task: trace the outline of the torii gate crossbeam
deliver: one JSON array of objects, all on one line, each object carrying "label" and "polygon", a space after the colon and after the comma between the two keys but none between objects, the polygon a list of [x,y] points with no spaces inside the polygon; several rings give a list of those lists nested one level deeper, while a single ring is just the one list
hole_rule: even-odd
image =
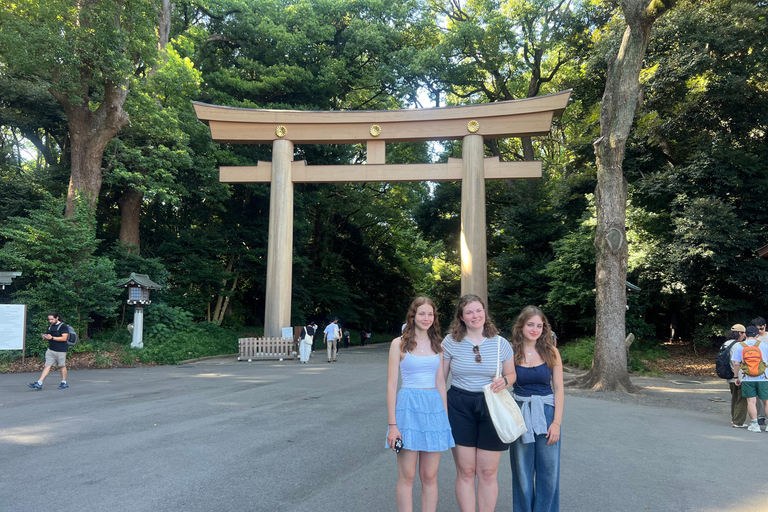
[{"label": "torii gate crossbeam", "polygon": [[[550,130],[553,117],[561,115],[571,95],[571,90],[546,96],[497,103],[428,109],[377,111],[334,111],[330,112],[242,109],[194,103],[198,118],[209,125],[213,139],[222,143],[273,144],[272,162],[258,162],[258,166],[220,167],[220,181],[230,183],[271,182],[265,318],[265,337],[281,336],[282,328],[291,326],[293,207],[293,183],[301,183],[462,180],[461,232],[462,294],[473,293],[487,301],[487,270],[485,192],[485,179],[541,178],[541,162],[500,162],[498,158],[484,158],[484,139],[546,135]],[[386,164],[386,142],[423,141],[430,140],[463,140],[462,158],[442,164]],[[367,143],[367,165],[335,165],[311,166],[302,161],[294,161],[294,144],[340,144]]]}]

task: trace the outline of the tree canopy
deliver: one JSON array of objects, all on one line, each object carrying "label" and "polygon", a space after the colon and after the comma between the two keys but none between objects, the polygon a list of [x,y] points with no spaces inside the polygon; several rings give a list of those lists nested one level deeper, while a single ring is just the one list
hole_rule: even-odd
[{"label": "tree canopy", "polygon": [[[519,310],[530,303],[543,308],[564,340],[594,333],[598,174],[593,143],[599,139],[604,88],[627,25],[620,3],[606,0],[383,1],[223,0],[216,2],[113,1],[46,2],[17,1],[0,7],[0,267],[25,272],[1,298],[33,304],[36,314],[56,305],[97,331],[115,324],[123,309],[107,286],[132,271],[146,273],[166,287],[155,300],[196,320],[236,328],[263,324],[270,186],[219,184],[219,165],[252,165],[271,158],[269,146],[217,145],[192,111],[192,100],[237,107],[318,110],[370,110],[505,101],[573,88],[572,102],[547,137],[485,141],[486,155],[508,160],[543,160],[543,179],[487,182],[489,299],[492,316],[507,331]],[[728,325],[767,313],[768,265],[755,251],[768,243],[764,199],[768,193],[768,27],[764,2],[753,0],[683,0],[654,22],[641,66],[636,112],[631,115],[623,162],[627,279],[643,290],[631,299],[625,324],[646,343],[666,339],[673,316],[681,335],[705,343]],[[420,292],[434,297],[446,325],[459,292],[460,183],[303,184],[295,187],[293,324],[339,316],[344,325],[397,333],[410,300]],[[387,145],[388,163],[437,162],[462,155],[460,142]],[[358,163],[366,158],[363,146],[297,145],[295,157],[313,164]],[[57,291],[66,291],[66,304],[54,304]]]}]

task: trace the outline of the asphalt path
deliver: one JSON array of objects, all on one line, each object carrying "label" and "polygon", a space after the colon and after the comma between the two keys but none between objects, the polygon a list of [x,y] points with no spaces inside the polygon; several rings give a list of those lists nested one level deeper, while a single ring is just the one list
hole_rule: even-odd
[{"label": "asphalt path", "polygon": [[[232,358],[208,360],[179,366],[70,371],[70,389],[56,390],[59,374],[52,373],[41,392],[26,387],[38,374],[0,374],[0,512],[236,511],[395,511],[396,456],[384,447],[387,418],[385,401],[387,346],[342,349],[337,363],[328,364],[319,351],[307,366],[294,362],[236,362]],[[768,436],[730,428],[725,404],[717,404],[721,411],[627,403],[617,399],[593,398],[568,392],[562,430],[561,510],[566,511],[717,511],[768,510],[768,494],[762,469],[768,453]],[[454,490],[455,470],[450,452],[443,453],[439,473],[439,511],[457,511]],[[498,511],[512,511],[511,472],[506,452],[500,466]],[[695,401],[696,383],[684,390],[670,388],[668,393],[689,392]],[[419,510],[419,483],[415,484],[415,510]]]}]

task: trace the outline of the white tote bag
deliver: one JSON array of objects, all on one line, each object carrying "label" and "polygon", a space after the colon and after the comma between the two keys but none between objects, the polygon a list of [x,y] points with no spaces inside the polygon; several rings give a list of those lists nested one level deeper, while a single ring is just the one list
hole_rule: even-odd
[{"label": "white tote bag", "polygon": [[[483,388],[484,395],[491,418],[497,433],[501,441],[505,443],[511,443],[526,432],[527,428],[520,409],[516,402],[510,393],[506,389],[496,394],[491,389],[491,384],[487,384]],[[497,336],[498,342],[498,347],[496,369],[496,378],[500,377],[500,348],[501,338]]]}]

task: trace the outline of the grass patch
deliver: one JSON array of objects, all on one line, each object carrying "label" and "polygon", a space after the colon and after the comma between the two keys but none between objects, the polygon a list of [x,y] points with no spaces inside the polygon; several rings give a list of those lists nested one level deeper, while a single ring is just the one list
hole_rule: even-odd
[{"label": "grass patch", "polygon": [[[653,345],[648,343],[636,342],[631,346],[628,361],[628,368],[630,372],[646,375],[652,375],[656,376],[661,375],[661,372],[652,370],[646,365],[644,361],[655,361],[659,359],[667,359],[669,355],[666,349],[658,345]],[[570,342],[560,347],[559,348],[563,362],[572,366],[582,369],[590,369],[592,366],[594,351],[595,337],[589,337]]]}]

